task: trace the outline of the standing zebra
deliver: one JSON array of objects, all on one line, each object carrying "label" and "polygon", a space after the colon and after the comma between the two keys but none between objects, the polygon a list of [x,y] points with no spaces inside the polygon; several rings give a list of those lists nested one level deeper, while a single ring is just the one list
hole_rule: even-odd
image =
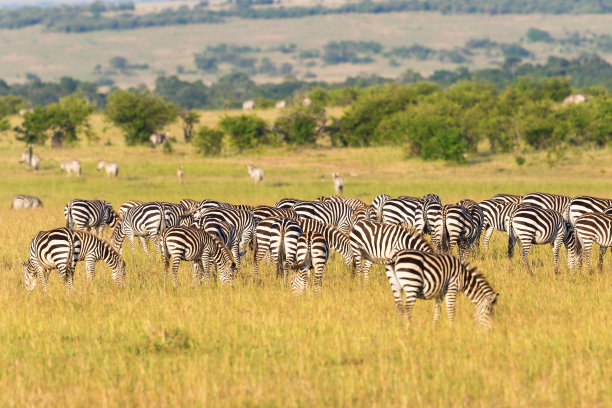
[{"label": "standing zebra", "polygon": [[333,226],[314,219],[302,219],[297,220],[304,233],[311,232],[315,232],[321,234],[324,238],[328,245],[328,247],[339,253],[344,259],[347,266],[353,267],[354,261],[353,252],[348,235],[341,232],[340,230]]},{"label": "standing zebra", "polygon": [[81,175],[81,164],[79,160],[74,159],[72,160],[64,160],[60,162],[60,170],[66,172],[67,176],[70,176],[71,172],[75,174],[78,177],[82,176]]},{"label": "standing zebra", "polygon": [[32,145],[29,145],[28,149],[23,152],[21,158],[20,162],[26,163],[26,167],[28,167],[32,168],[36,171],[38,171],[40,163],[40,156],[37,154],[33,154],[33,149]]},{"label": "standing zebra", "polygon": [[213,219],[208,219],[201,219],[194,225],[204,230],[208,233],[218,236],[221,241],[229,248],[236,262],[238,262],[241,256],[245,255],[246,252],[242,253],[239,252],[240,237],[235,227],[225,221]]},{"label": "standing zebra", "polygon": [[568,209],[571,199],[570,197],[562,195],[543,193],[531,193],[524,196],[522,203],[545,209],[553,210],[563,215],[564,218],[567,222]]},{"label": "standing zebra", "polygon": [[120,219],[123,219],[124,216],[127,211],[131,208],[139,205],[144,204],[144,202],[136,200],[130,200],[126,202],[125,202],[119,207],[118,212]]},{"label": "standing zebra", "polygon": [[317,198],[317,201],[330,202],[341,202],[351,207],[354,211],[358,208],[365,207],[366,205],[364,202],[356,198],[352,198],[341,196],[322,196]]},{"label": "standing zebra", "polygon": [[293,208],[300,218],[311,219],[315,219],[335,226],[344,233],[348,233],[352,225],[352,221],[353,209],[341,202],[325,202],[313,201],[296,204]]},{"label": "standing zebra", "polygon": [[40,199],[34,196],[24,195],[16,195],[13,200],[10,208],[15,209],[35,208],[40,207],[44,207]]},{"label": "standing zebra", "polygon": [[68,290],[72,289],[74,272],[81,248],[81,242],[75,232],[67,228],[60,228],[47,231],[42,231],[37,234],[32,241],[29,248],[29,257],[27,263],[20,259],[20,263],[24,268],[24,282],[26,290],[30,291],[34,289],[38,279],[42,288],[46,293],[47,287],[47,282],[49,274],[52,269],[57,269],[61,280]]},{"label": "standing zebra", "polygon": [[458,245],[459,257],[462,262],[466,260],[470,255],[471,246],[475,241],[479,231],[479,227],[474,222],[469,212],[465,207],[458,205],[443,205],[440,221],[442,234],[439,248],[442,253],[450,253],[455,245]]},{"label": "standing zebra", "polygon": [[[577,218],[574,225],[574,230],[577,242],[577,247],[580,251],[582,256],[579,265],[584,259],[590,273],[594,272],[591,266],[591,254],[593,243],[600,244],[600,253],[598,267],[600,271],[603,269],[603,258],[608,247],[612,247],[612,214],[596,213],[587,213]],[[577,250],[575,256],[580,256]]]},{"label": "standing zebra", "polygon": [[297,242],[296,259],[293,268],[297,270],[292,280],[292,291],[296,294],[302,294],[308,286],[308,276],[311,269],[315,271],[314,286],[316,294],[320,294],[322,285],[322,278],[325,266],[329,256],[329,247],[324,237],[319,233],[312,231],[301,234]]},{"label": "standing zebra", "polygon": [[369,221],[360,221],[354,225],[350,233],[349,238],[357,268],[364,280],[367,281],[369,276],[369,270],[372,263],[384,264],[388,263],[397,252],[404,249],[411,249],[429,252],[433,252],[432,248],[422,235],[414,231],[399,226],[377,223]]},{"label": "standing zebra", "polygon": [[260,221],[255,231],[254,279],[258,279],[258,269],[259,263],[265,256],[269,254],[276,265],[277,275],[285,274],[288,268],[294,263],[298,237],[302,234],[303,231],[300,225],[294,220],[283,218],[270,217]]},{"label": "standing zebra", "polygon": [[[540,208],[531,206],[520,208],[511,215],[508,222],[508,257],[512,260],[515,242],[518,238],[521,242],[521,254],[523,262],[528,269],[529,273],[532,274],[528,260],[528,255],[532,244],[546,244],[551,243],[553,246],[555,273],[558,273],[559,267],[559,251],[562,244],[565,244],[569,253],[576,250],[572,247],[573,240],[571,239],[572,233],[571,228],[565,221],[560,213],[554,210]],[[571,268],[572,257],[568,255],[568,263]]]},{"label": "standing zebra", "polygon": [[253,183],[258,184],[262,182],[264,177],[264,172],[263,168],[248,165],[247,167],[248,173],[253,182]]},{"label": "standing zebra", "polygon": [[216,235],[209,234],[205,231],[196,227],[174,226],[164,231],[161,235],[161,250],[165,268],[164,283],[165,288],[169,265],[169,261],[172,257],[172,264],[173,284],[175,288],[178,286],[177,277],[178,268],[181,260],[194,262],[192,286],[196,286],[201,280],[201,275],[204,275],[206,285],[211,281],[209,272],[211,261],[220,269],[219,280],[224,284],[232,285],[232,279],[236,269],[236,263],[230,251]]},{"label": "standing zebra", "polygon": [[125,278],[125,263],[118,251],[108,242],[99,238],[92,234],[82,231],[74,231],[81,243],[81,248],[78,254],[78,261],[85,261],[86,273],[86,277],[88,282],[92,281],[95,275],[95,263],[100,260],[104,261],[112,270],[112,279],[120,287],[124,286]]},{"label": "standing zebra", "polygon": [[484,232],[483,238],[484,250],[486,254],[489,249],[489,242],[492,235],[495,230],[507,232],[507,223],[510,217],[517,209],[526,207],[525,205],[518,203],[513,203],[505,201],[499,201],[495,199],[488,199],[479,203],[479,205],[482,209],[483,213],[483,220],[482,229]]},{"label": "standing zebra", "polygon": [[254,208],[253,215],[257,222],[258,222],[266,218],[274,217],[297,219],[298,217],[297,213],[293,209],[289,208],[280,208],[261,205]]},{"label": "standing zebra", "polygon": [[377,221],[377,215],[375,209],[370,206],[357,207],[354,212],[351,220],[352,224],[354,224],[359,221],[364,220],[373,221]]},{"label": "standing zebra", "polygon": [[103,168],[105,169],[107,177],[118,177],[119,170],[119,166],[118,162],[114,162],[103,160],[99,160],[97,167],[97,171],[99,171]]},{"label": "standing zebra", "polygon": [[480,207],[478,203],[470,199],[463,199],[456,203],[461,206],[467,209],[471,216],[476,230],[476,235],[474,241],[474,245],[479,248],[480,242],[480,236],[482,231],[484,220],[484,216],[482,208]]},{"label": "standing zebra", "polygon": [[73,199],[64,207],[64,214],[66,221],[66,227],[81,230],[92,230],[97,234],[101,234],[104,227],[108,225],[112,229],[116,227],[119,217],[112,207],[110,202],[98,200],[93,200]]},{"label": "standing zebra", "polygon": [[372,209],[373,208],[377,215],[377,220],[378,222],[382,222],[382,208],[385,202],[392,198],[392,197],[386,194],[380,194],[374,198],[371,204]]},{"label": "standing zebra", "polygon": [[423,211],[423,202],[417,198],[393,198],[388,200],[382,205],[381,214],[381,219],[383,223],[394,225],[403,224],[418,231],[419,233],[423,233],[425,226],[425,221]]},{"label": "standing zebra", "polygon": [[123,218],[114,229],[111,240],[112,245],[122,254],[122,244],[127,236],[133,253],[135,252],[134,241],[134,237],[139,237],[143,246],[145,252],[150,258],[150,255],[145,238],[151,238],[154,242],[157,253],[161,254],[159,237],[166,228],[166,211],[162,203],[154,202],[139,205],[129,208]]},{"label": "standing zebra", "polygon": [[340,196],[343,192],[344,186],[344,180],[340,175],[336,173],[332,173],[332,177],[334,185],[335,194]]},{"label": "standing zebra", "polygon": [[440,255],[410,250],[402,250],[397,253],[386,266],[386,273],[390,283],[397,308],[405,317],[409,325],[413,308],[417,298],[422,299],[435,299],[435,305],[433,317],[434,325],[440,316],[442,300],[446,301],[446,306],[449,324],[453,324],[455,313],[455,305],[458,292],[464,292],[475,306],[475,319],[479,326],[488,329],[491,325],[491,319],[499,294],[495,292],[482,274],[478,273],[475,267],[463,264],[456,257],[449,255]]},{"label": "standing zebra", "polygon": [[612,200],[609,199],[587,196],[579,196],[572,199],[568,207],[568,214],[567,218],[573,226],[580,216],[587,213],[596,212],[604,212],[608,207],[612,206]]}]

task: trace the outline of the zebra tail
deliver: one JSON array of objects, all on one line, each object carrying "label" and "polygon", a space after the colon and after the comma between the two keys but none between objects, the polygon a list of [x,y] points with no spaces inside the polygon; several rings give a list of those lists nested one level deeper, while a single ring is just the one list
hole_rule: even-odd
[{"label": "zebra tail", "polygon": [[514,242],[515,240],[515,236],[512,224],[513,220],[513,215],[512,213],[509,217],[508,226],[507,224],[508,240],[508,257],[511,258],[511,252],[513,249]]},{"label": "zebra tail", "polygon": [[447,209],[443,207],[441,217],[442,220],[441,223],[442,227],[441,232],[441,244],[440,242],[442,252],[446,254],[449,250],[449,239],[446,224]]},{"label": "zebra tail", "polygon": [[72,200],[68,203],[68,207],[66,225],[67,228],[72,228],[73,225],[74,227],[74,220],[72,214],[72,207],[73,203]]}]

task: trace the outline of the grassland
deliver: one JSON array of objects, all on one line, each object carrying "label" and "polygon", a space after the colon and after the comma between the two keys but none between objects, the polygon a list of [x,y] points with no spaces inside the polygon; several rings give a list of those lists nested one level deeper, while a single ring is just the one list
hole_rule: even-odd
[{"label": "grassland", "polygon": [[[285,62],[291,63],[298,78],[308,71],[317,75],[317,80],[342,81],[348,76],[376,74],[395,78],[408,68],[428,75],[438,68],[453,69],[459,65],[435,60],[424,61],[395,59],[402,64],[397,67],[391,67],[387,58],[374,56],[375,62],[368,64],[323,65],[320,58],[313,67],[306,67],[307,60],[298,60],[295,54],[283,54],[272,49],[282,44],[295,43],[300,50],[321,49],[329,41],[351,40],[358,41],[376,41],[388,48],[418,44],[435,49],[451,49],[464,46],[467,40],[475,38],[489,38],[494,41],[509,43],[521,41],[529,28],[535,27],[548,31],[556,38],[566,37],[569,32],[612,34],[612,28],[606,15],[509,15],[497,16],[475,15],[442,15],[438,13],[394,13],[376,15],[362,14],[318,16],[296,19],[272,20],[253,20],[231,19],[225,23],[187,26],[161,27],[124,31],[104,31],[81,34],[68,34],[45,32],[39,27],[16,30],[0,30],[0,77],[8,82],[25,81],[25,73],[33,73],[45,80],[56,80],[65,75],[84,80],[98,80],[93,68],[98,64],[105,68],[113,56],[124,56],[133,64],[149,64],[150,70],[132,70],[125,74],[109,76],[120,87],[134,86],[143,83],[153,87],[155,78],[161,74],[176,74],[177,65],[182,65],[187,72],[180,77],[187,80],[203,79],[207,83],[217,80],[215,75],[198,73],[194,67],[193,54],[211,46],[223,43],[259,47],[262,51],[251,56],[258,58],[268,57],[278,66]],[[594,51],[584,47],[566,50],[556,44],[522,44],[536,55],[534,62],[543,61],[550,55],[573,57],[582,51]],[[479,68],[499,64],[501,55],[476,55],[468,67]],[[257,75],[253,78],[259,82],[279,81],[283,78]],[[612,62],[612,54],[602,53],[603,57]],[[232,67],[222,66],[223,71],[227,72]]]},{"label": "grassland", "polygon": [[[445,203],[468,197],[480,200],[499,192],[522,193],[539,190],[574,195],[584,193],[612,197],[612,154],[611,150],[574,152],[556,167],[548,168],[542,155],[529,155],[521,168],[508,156],[474,157],[470,166],[457,167],[404,159],[401,150],[391,148],[278,150],[212,158],[194,156],[191,147],[177,142],[173,156],[146,148],[124,148],[119,131],[95,117],[94,125],[101,141],[59,151],[35,147],[44,160],[37,175],[16,162],[24,146],[3,135],[0,141],[0,250],[0,349],[0,406],[412,406],[611,406],[612,331],[611,258],[605,259],[605,273],[553,273],[549,246],[536,247],[532,253],[535,276],[530,278],[517,261],[512,269],[505,257],[505,236],[495,233],[490,255],[476,254],[473,260],[501,294],[492,332],[478,332],[472,319],[473,307],[464,296],[460,298],[455,328],[449,328],[444,317],[436,328],[431,327],[432,302],[417,302],[412,332],[408,330],[396,312],[381,267],[374,268],[370,287],[361,287],[336,255],[328,265],[322,297],[295,298],[264,267],[263,286],[251,283],[251,258],[233,289],[215,286],[190,288],[189,264],[181,265],[178,290],[162,290],[162,264],[147,258],[139,247],[134,256],[126,250],[127,286],[121,291],[113,285],[107,266],[98,265],[96,279],[90,287],[86,286],[83,265],[78,265],[74,293],[64,294],[56,274],[51,275],[49,293],[25,293],[18,258],[26,258],[29,242],[37,231],[63,225],[62,207],[71,197],[104,198],[117,205],[128,199],[175,201],[183,197],[208,198],[245,203],[272,203],[284,196],[311,198],[333,192],[329,173],[336,170],[345,176],[347,195],[369,200],[381,192],[412,195],[437,192]],[[7,209],[15,193],[37,194],[45,203],[45,209],[17,212]],[[81,179],[69,178],[59,172],[58,160],[78,156],[85,166]],[[121,164],[119,180],[108,180],[94,169],[98,158],[117,159]],[[249,162],[264,166],[267,175],[261,186],[252,186],[244,168]],[[185,166],[185,184],[176,183],[176,166]],[[209,125],[217,119],[210,113],[204,119]],[[273,112],[258,113],[271,119]]]}]

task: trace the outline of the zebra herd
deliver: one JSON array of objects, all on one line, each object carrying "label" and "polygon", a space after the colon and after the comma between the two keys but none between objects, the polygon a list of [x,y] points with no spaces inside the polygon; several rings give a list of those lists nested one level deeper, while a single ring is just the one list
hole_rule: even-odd
[{"label": "zebra herd", "polygon": [[[552,244],[557,273],[560,247],[564,244],[568,251],[568,265],[573,269],[580,267],[584,259],[591,272],[590,257],[593,243],[600,244],[600,269],[606,248],[612,245],[612,200],[586,196],[572,198],[547,193],[533,193],[523,196],[500,194],[479,203],[468,199],[444,205],[435,193],[420,197],[378,195],[369,206],[359,199],[337,196],[321,197],[311,201],[288,198],[281,199],[273,206],[236,205],[212,200],[197,201],[183,198],[179,203],[127,201],[115,211],[108,201],[74,199],[65,206],[66,227],[40,232],[31,242],[28,262],[20,261],[25,269],[24,281],[27,289],[32,290],[38,280],[45,289],[50,269],[57,269],[63,283],[71,289],[76,262],[85,260],[88,282],[94,277],[93,263],[101,259],[108,264],[118,285],[124,285],[125,263],[122,258],[123,241],[127,238],[134,253],[134,238],[138,237],[149,258],[147,239],[151,239],[164,266],[164,287],[171,268],[174,287],[178,286],[177,271],[181,261],[192,262],[192,285],[211,283],[211,267],[217,269],[220,282],[231,286],[237,276],[243,273],[241,260],[250,252],[253,259],[253,279],[258,280],[259,263],[266,259],[276,266],[276,275],[297,294],[303,294],[310,286],[310,271],[314,271],[314,292],[320,294],[326,265],[332,251],[338,253],[361,282],[367,283],[371,264],[383,264],[398,309],[409,321],[416,298],[435,300],[434,322],[439,318],[442,299],[446,304],[449,321],[453,321],[456,295],[462,291],[475,305],[475,319],[481,327],[489,327],[498,296],[484,276],[468,263],[472,250],[478,247],[482,232],[485,254],[493,231],[505,231],[508,236],[508,257],[512,258],[515,243],[520,240],[522,258],[530,274],[528,255],[532,244]],[[112,228],[110,241],[101,238],[105,227]],[[452,255],[454,245],[458,247],[458,258]]]}]

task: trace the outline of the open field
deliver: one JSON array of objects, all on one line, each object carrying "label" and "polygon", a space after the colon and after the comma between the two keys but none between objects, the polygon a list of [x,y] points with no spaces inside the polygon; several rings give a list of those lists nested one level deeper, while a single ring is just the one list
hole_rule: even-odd
[{"label": "open field", "polygon": [[[173,156],[146,148],[124,148],[119,132],[96,116],[93,123],[101,141],[59,151],[34,147],[44,160],[38,175],[16,163],[24,146],[3,135],[0,141],[0,265],[0,348],[0,405],[97,406],[453,406],[612,406],[612,317],[612,260],[608,252],[602,274],[568,273],[563,249],[561,275],[554,276],[550,246],[537,247],[531,252],[535,276],[529,277],[517,258],[513,269],[505,257],[506,236],[494,233],[491,255],[476,254],[473,261],[501,294],[492,332],[478,332],[472,319],[473,306],[460,294],[455,328],[448,328],[445,316],[434,329],[431,324],[433,302],[417,301],[411,333],[397,314],[381,266],[374,266],[369,287],[361,287],[336,255],[328,264],[322,296],[293,297],[273,276],[272,268],[264,268],[263,285],[253,285],[251,255],[234,287],[190,287],[190,264],[181,265],[178,290],[162,290],[162,263],[147,258],[138,246],[135,257],[126,248],[127,286],[122,291],[113,285],[108,268],[98,263],[96,280],[87,288],[82,264],[78,264],[73,294],[65,294],[55,272],[50,276],[49,293],[25,293],[18,258],[26,258],[29,243],[37,231],[64,225],[63,205],[72,198],[104,198],[117,205],[129,199],[177,201],[181,198],[211,198],[237,203],[273,203],[282,197],[312,198],[333,192],[330,173],[336,170],[346,177],[346,194],[369,201],[379,193],[418,195],[435,191],[445,203],[468,197],[479,201],[500,192],[525,193],[538,190],[573,195],[585,193],[612,198],[612,150],[573,152],[558,167],[548,168],[542,155],[526,155],[527,163],[519,168],[511,156],[475,157],[471,166],[451,166],[404,159],[401,150],[391,148],[278,150],[217,158],[195,157],[190,146],[177,142]],[[17,212],[7,209],[15,193],[36,194],[44,201],[45,209]],[[83,177],[70,179],[59,172],[59,159],[79,157],[84,164]],[[94,169],[98,158],[118,160],[121,164],[119,180],[108,180]],[[261,186],[253,186],[246,174],[246,163],[264,166],[267,175]],[[185,184],[176,183],[176,167],[185,166]],[[206,114],[205,123],[213,124],[216,114]]]},{"label": "open field", "polygon": [[[34,74],[45,80],[56,80],[66,75],[83,80],[98,80],[93,68],[98,64],[107,69],[111,57],[125,56],[131,64],[149,64],[149,70],[131,70],[127,73],[109,76],[118,86],[125,87],[144,83],[151,87],[159,74],[175,75],[177,66],[182,65],[187,72],[179,77],[188,80],[201,79],[208,83],[217,80],[215,75],[195,72],[193,53],[203,51],[206,47],[223,43],[260,47],[263,52],[247,55],[259,59],[267,56],[278,66],[285,62],[291,63],[298,78],[308,71],[317,75],[317,80],[342,81],[348,76],[376,74],[394,78],[409,68],[427,75],[440,68],[453,69],[459,65],[435,60],[420,61],[416,59],[403,60],[396,58],[402,65],[391,68],[387,58],[373,55],[375,62],[368,64],[323,65],[321,58],[314,59],[316,66],[306,67],[307,60],[298,60],[296,54],[284,54],[269,49],[294,42],[299,50],[320,49],[330,40],[377,41],[387,48],[417,44],[436,49],[448,49],[463,46],[468,39],[489,38],[494,41],[509,43],[520,41],[531,26],[548,31],[556,38],[566,37],[568,32],[612,34],[612,28],[606,15],[442,15],[438,13],[395,13],[390,14],[360,14],[317,16],[297,19],[265,20],[230,19],[227,23],[152,28],[124,31],[103,31],[81,34],[68,34],[44,32],[38,27],[15,30],[0,30],[0,77],[8,82],[24,81],[26,72]],[[558,44],[521,44],[536,55],[534,62],[544,61],[549,54],[575,58],[579,49],[562,50]],[[461,64],[474,68],[496,66],[503,58],[499,55],[476,55],[471,64]],[[282,76],[272,77],[257,75],[253,78],[258,82],[282,81]],[[612,61],[612,54],[600,53],[607,61]],[[222,65],[222,70],[227,73],[230,67]],[[579,51],[595,51],[582,47]]]}]

